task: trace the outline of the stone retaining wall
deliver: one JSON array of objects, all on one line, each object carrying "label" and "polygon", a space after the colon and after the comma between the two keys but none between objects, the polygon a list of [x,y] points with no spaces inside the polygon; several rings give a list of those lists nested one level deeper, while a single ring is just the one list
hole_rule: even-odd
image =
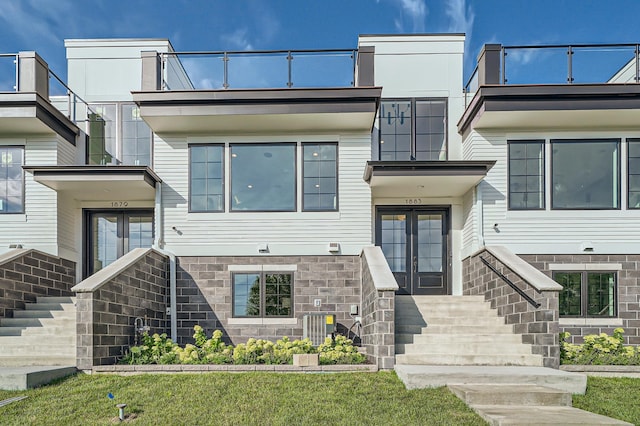
[{"label": "stone retaining wall", "polygon": [[[491,302],[491,307],[498,310],[498,315],[504,317],[507,324],[513,324],[514,332],[522,335],[523,343],[531,344],[533,353],[542,355],[545,367],[559,368],[559,358],[558,291],[539,291],[490,252],[485,249],[463,260],[463,295],[484,295],[485,299]],[[522,290],[536,302],[541,304],[537,309],[529,303],[510,286],[483,263],[479,258],[484,258],[496,269]]]},{"label": "stone retaining wall", "polygon": [[0,318],[9,318],[13,316],[13,310],[24,309],[26,303],[35,303],[38,296],[74,296],[71,288],[75,283],[76,276],[75,272],[76,264],[68,260],[35,250],[18,249],[0,256]]},{"label": "stone retaining wall", "polygon": [[89,370],[98,365],[115,364],[134,343],[135,337],[134,321],[136,317],[146,317],[151,328],[150,334],[167,332],[168,259],[163,255],[151,249],[135,249],[73,288],[77,293],[77,367],[82,370]]}]

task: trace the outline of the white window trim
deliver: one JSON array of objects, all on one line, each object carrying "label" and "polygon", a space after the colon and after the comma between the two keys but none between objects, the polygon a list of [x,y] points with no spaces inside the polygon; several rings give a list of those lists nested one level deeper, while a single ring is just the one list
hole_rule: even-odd
[{"label": "white window trim", "polygon": [[574,272],[585,271],[622,271],[622,264],[618,263],[563,263],[559,264],[557,263],[553,263],[548,265],[549,271],[570,271]]}]

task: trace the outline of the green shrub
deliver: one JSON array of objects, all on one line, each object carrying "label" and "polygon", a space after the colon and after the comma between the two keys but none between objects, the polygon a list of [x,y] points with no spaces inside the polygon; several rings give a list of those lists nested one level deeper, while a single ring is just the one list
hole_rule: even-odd
[{"label": "green shrub", "polygon": [[366,358],[363,354],[359,353],[357,347],[353,347],[353,342],[349,339],[341,335],[337,335],[334,339],[326,338],[324,343],[318,346],[319,359],[319,363],[324,365],[329,364],[360,364],[365,362]]},{"label": "green shrub", "polygon": [[293,364],[293,354],[306,354],[319,353],[319,363],[324,364],[356,364],[366,362],[366,357],[358,352],[352,341],[341,335],[336,336],[335,340],[328,338],[316,350],[310,339],[297,339],[292,341],[287,337],[283,337],[274,343],[268,340],[251,338],[245,343],[234,346],[225,344],[222,340],[223,333],[219,330],[215,330],[209,339],[201,326],[194,326],[194,344],[187,344],[182,348],[167,338],[166,334],[143,335],[142,345],[132,347],[121,362],[128,364],[286,364]]},{"label": "green shrub", "polygon": [[624,345],[624,330],[621,328],[615,328],[612,337],[603,332],[598,335],[585,335],[583,344],[573,344],[566,341],[571,335],[569,332],[560,333],[560,347],[561,351],[560,356],[561,364],[592,365],[640,365],[640,350],[636,347]]}]

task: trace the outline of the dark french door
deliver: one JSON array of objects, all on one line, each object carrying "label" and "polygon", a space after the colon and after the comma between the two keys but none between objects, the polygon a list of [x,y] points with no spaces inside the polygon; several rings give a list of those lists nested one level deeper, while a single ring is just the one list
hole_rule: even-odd
[{"label": "dark french door", "polygon": [[85,252],[84,273],[85,277],[92,275],[135,248],[144,247],[151,247],[153,243],[153,210],[85,210]]},{"label": "dark french door", "polygon": [[376,218],[376,245],[380,246],[399,286],[398,294],[431,295],[443,295],[450,294],[448,281],[449,253],[448,237],[449,233],[449,216],[448,209],[385,207],[378,207]]}]

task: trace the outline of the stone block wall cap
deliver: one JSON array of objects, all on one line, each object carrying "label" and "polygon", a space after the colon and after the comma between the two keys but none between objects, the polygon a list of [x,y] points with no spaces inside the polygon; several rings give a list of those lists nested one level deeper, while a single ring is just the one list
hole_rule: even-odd
[{"label": "stone block wall cap", "polygon": [[58,256],[52,255],[48,253],[35,249],[25,248],[20,249],[14,249],[4,253],[0,255],[0,265],[14,260],[18,258],[26,255],[32,253],[38,253],[50,257],[57,259],[62,259]]},{"label": "stone block wall cap", "polygon": [[380,247],[376,246],[363,247],[362,255],[366,260],[373,282],[374,286],[377,291],[395,291],[399,288],[397,283]]},{"label": "stone block wall cap", "polygon": [[149,253],[154,252],[164,257],[168,257],[166,255],[152,248],[136,248],[118,259],[114,262],[84,280],[70,289],[73,291],[79,293],[85,293],[95,291],[113,278],[124,271],[135,263]]},{"label": "stone block wall cap", "polygon": [[[519,276],[530,285],[540,292],[545,291],[561,291],[563,287],[518,256],[503,246],[485,246],[484,249],[495,257],[506,266]],[[483,250],[481,249],[472,256],[478,256]]]}]

